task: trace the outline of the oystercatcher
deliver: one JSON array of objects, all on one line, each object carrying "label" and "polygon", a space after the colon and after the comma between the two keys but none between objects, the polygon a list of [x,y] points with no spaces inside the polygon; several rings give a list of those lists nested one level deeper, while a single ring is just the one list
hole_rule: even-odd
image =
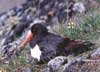
[{"label": "oystercatcher", "polygon": [[55,34],[48,32],[47,28],[41,24],[38,23],[38,24],[33,25],[31,28],[31,29],[28,34],[24,41],[20,44],[20,47],[22,47],[28,42],[29,42],[31,49],[31,54],[34,58],[38,59],[39,62],[43,62],[47,61],[46,62],[53,58],[57,56],[62,55],[69,56],[67,55],[72,54],[79,51],[82,52],[87,49],[86,47],[91,44],[89,43],[86,42],[86,43],[82,41],[71,40],[70,38],[65,38]]}]

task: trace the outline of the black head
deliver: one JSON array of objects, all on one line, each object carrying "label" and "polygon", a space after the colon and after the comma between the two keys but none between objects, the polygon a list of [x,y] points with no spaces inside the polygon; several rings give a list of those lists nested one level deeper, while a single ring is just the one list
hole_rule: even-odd
[{"label": "black head", "polygon": [[36,24],[31,27],[31,31],[33,35],[44,35],[48,33],[48,31],[46,27],[41,24]]},{"label": "black head", "polygon": [[31,41],[29,42],[33,44],[29,44],[33,47],[34,45],[35,44],[43,38],[45,37],[43,36],[47,36],[45,35],[49,34],[47,28],[41,24],[37,24],[39,23],[36,24],[31,27],[31,31],[29,31],[29,32],[25,39],[19,46],[19,47],[23,47],[28,41]]}]

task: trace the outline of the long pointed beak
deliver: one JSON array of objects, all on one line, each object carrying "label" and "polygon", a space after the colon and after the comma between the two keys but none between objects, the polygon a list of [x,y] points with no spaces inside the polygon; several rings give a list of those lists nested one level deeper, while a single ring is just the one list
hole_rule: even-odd
[{"label": "long pointed beak", "polygon": [[24,40],[24,42],[23,40],[19,46],[20,47],[22,47],[26,45],[28,41],[32,38],[33,35],[31,31],[29,31],[28,34]]}]

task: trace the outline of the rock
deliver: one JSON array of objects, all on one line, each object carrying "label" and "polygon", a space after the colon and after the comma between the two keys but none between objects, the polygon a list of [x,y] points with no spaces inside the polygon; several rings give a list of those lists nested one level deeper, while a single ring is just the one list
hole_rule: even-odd
[{"label": "rock", "polygon": [[23,6],[21,5],[19,5],[15,7],[15,11],[18,12],[23,10]]},{"label": "rock", "polygon": [[30,2],[25,2],[27,3],[22,4],[23,10],[24,10],[28,9],[30,5],[28,3]]},{"label": "rock", "polygon": [[7,23],[10,25],[8,26],[12,25],[13,26],[15,24],[19,24],[19,18],[16,16],[9,16],[8,21],[7,19]]},{"label": "rock", "polygon": [[29,69],[31,68],[25,68],[20,71],[22,72],[33,72]]},{"label": "rock", "polygon": [[99,69],[100,63],[100,54],[96,54],[94,57],[94,55],[86,58],[82,57],[75,58],[73,62],[72,60],[69,65],[70,66],[65,67],[64,72],[99,72],[100,67]]},{"label": "rock", "polygon": [[76,2],[73,7],[74,8],[72,8],[74,12],[77,12],[82,13],[86,11],[85,5],[81,2]]},{"label": "rock", "polygon": [[33,4],[33,0],[26,0],[27,5],[33,7],[34,5]]},{"label": "rock", "polygon": [[16,14],[16,12],[12,9],[8,11],[7,14],[9,16],[15,16]]},{"label": "rock", "polygon": [[18,5],[20,6],[16,6],[14,9],[18,17],[19,17],[23,14],[25,10],[22,5]]},{"label": "rock", "polygon": [[48,62],[48,66],[50,67],[50,71],[53,72],[51,71],[56,71],[63,65],[65,65],[63,64],[67,62],[67,57],[63,56],[59,56],[53,59]]},{"label": "rock", "polygon": [[99,48],[92,54],[91,55],[92,57],[98,55],[99,54],[100,56],[100,48]]},{"label": "rock", "polygon": [[20,21],[25,22],[27,21],[27,17],[28,16],[24,15],[20,17]]},{"label": "rock", "polygon": [[2,25],[5,25],[5,20],[7,20],[8,16],[7,14],[2,14],[4,15],[0,16],[0,21]]},{"label": "rock", "polygon": [[9,59],[15,57],[16,55],[20,50],[20,48],[18,48],[18,44],[16,42],[12,42],[12,43],[7,44],[9,45],[5,45],[1,47],[0,46],[1,51],[0,49],[0,53],[2,56],[3,57],[6,59],[6,58]]},{"label": "rock", "polygon": [[49,65],[44,65],[40,72],[51,72],[49,67],[47,66]]}]

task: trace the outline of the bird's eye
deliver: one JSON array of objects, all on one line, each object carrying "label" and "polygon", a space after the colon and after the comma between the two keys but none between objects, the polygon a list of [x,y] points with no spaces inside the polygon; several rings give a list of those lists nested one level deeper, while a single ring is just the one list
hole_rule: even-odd
[{"label": "bird's eye", "polygon": [[31,31],[36,32],[36,30],[34,29]]},{"label": "bird's eye", "polygon": [[34,29],[31,31],[35,34],[37,34],[37,31],[38,30]]}]

